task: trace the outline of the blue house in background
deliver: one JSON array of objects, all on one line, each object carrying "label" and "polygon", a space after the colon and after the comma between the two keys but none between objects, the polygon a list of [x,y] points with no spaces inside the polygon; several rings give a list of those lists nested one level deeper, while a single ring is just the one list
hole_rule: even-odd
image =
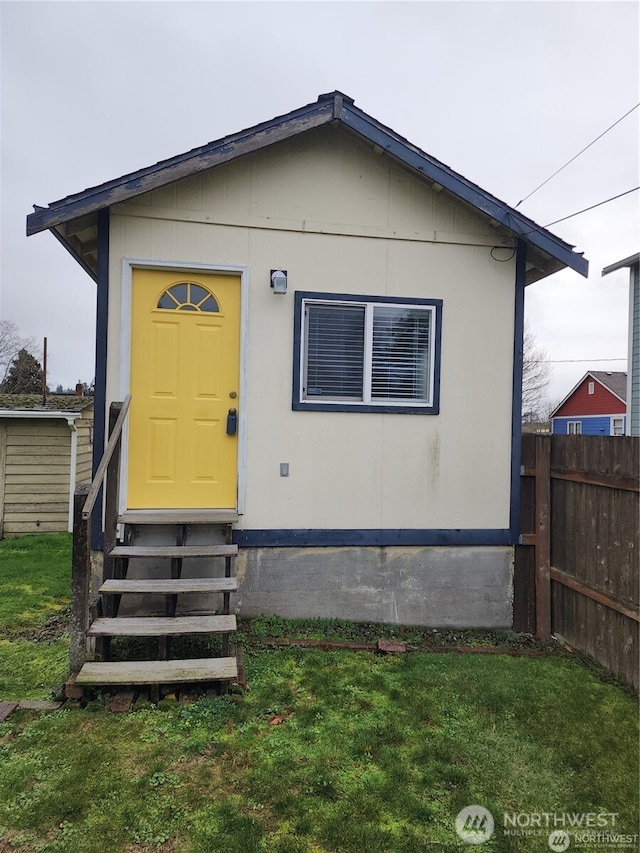
[{"label": "blue house in background", "polygon": [[551,414],[552,434],[601,435],[626,435],[626,408],[627,374],[623,372],[589,371],[579,382]]}]

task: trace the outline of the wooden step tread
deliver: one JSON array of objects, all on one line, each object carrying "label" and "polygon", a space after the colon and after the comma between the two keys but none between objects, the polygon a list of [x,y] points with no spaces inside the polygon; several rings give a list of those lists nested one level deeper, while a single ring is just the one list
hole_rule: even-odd
[{"label": "wooden step tread", "polygon": [[236,631],[236,615],[220,615],[214,616],[143,617],[98,618],[93,622],[88,631],[89,636],[173,636],[193,634],[227,633]]},{"label": "wooden step tread", "polygon": [[113,662],[86,662],[76,678],[76,683],[85,685],[132,684],[188,683],[200,681],[232,681],[237,679],[237,660],[231,656],[223,658],[184,660]]},{"label": "wooden step tread", "polygon": [[238,550],[237,545],[219,544],[215,545],[156,546],[117,546],[110,552],[113,557],[125,557],[129,558],[142,557],[158,558],[163,557],[179,558],[198,557],[237,556]]},{"label": "wooden step tread", "polygon": [[239,516],[236,510],[230,509],[194,509],[190,510],[174,509],[158,509],[156,510],[127,510],[121,514],[118,520],[120,523],[141,525],[146,524],[156,525],[199,524],[232,524],[238,521]]},{"label": "wooden step tread", "polygon": [[235,578],[182,578],[180,579],[110,579],[104,582],[99,590],[100,593],[113,594],[133,593],[156,594],[205,593],[228,592],[237,590],[237,582]]}]

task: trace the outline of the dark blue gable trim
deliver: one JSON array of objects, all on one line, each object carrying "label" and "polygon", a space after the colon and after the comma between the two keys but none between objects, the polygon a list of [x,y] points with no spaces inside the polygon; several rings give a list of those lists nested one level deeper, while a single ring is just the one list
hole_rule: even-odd
[{"label": "dark blue gable trim", "polygon": [[342,120],[345,125],[384,150],[399,161],[431,180],[436,182],[456,196],[503,225],[517,236],[527,235],[531,243],[584,276],[588,275],[588,262],[581,254],[573,252],[570,246],[556,236],[459,174],[429,155],[351,104],[346,104],[342,111]]},{"label": "dark blue gable trim", "polygon": [[[306,291],[295,291],[294,298],[293,372],[292,409],[299,411],[317,411],[385,413],[423,415],[439,415],[440,397],[442,318],[443,301],[439,299],[432,299],[404,297],[373,296]],[[434,344],[434,377],[433,404],[429,406],[412,406],[400,404],[375,405],[371,404],[349,404],[338,402],[302,402],[300,398],[302,326],[303,322],[302,307],[304,299],[314,299],[332,301],[349,301],[373,303],[422,305],[435,307],[436,323],[436,332]]]},{"label": "dark blue gable trim", "polygon": [[272,530],[233,530],[233,542],[240,547],[248,548],[257,547],[361,547],[424,546],[509,546],[513,544],[511,531],[506,529],[317,529],[276,529]]},{"label": "dark blue gable trim", "polygon": [[47,207],[39,207],[27,217],[27,236],[52,226],[98,210],[212,167],[266,147],[335,120],[333,100],[308,104],[285,115],[279,116],[246,129],[96,186],[53,202]]},{"label": "dark blue gable trim", "polygon": [[586,276],[588,272],[588,262],[567,243],[412,144],[356,107],[352,99],[339,92],[319,96],[318,101],[283,115],[153,165],[51,203],[50,207],[37,209],[26,218],[28,235],[98,210],[204,170],[264,148],[331,122],[342,124],[429,180],[434,181],[487,216],[491,217],[517,236],[526,237],[528,241],[563,264]]},{"label": "dark blue gable trim", "polygon": [[510,528],[513,542],[517,543],[520,531],[520,504],[522,421],[522,382],[523,360],[524,318],[525,282],[526,268],[527,244],[521,240],[517,244],[516,261],[514,320],[514,343],[512,409],[511,484],[510,517]]},{"label": "dark blue gable trim", "polygon": [[[109,208],[98,211],[98,246],[97,269],[96,327],[95,386],[94,409],[93,476],[96,471],[102,457],[105,445],[106,388],[107,348],[109,290]],[[91,548],[99,551],[103,544],[102,519],[102,489],[91,517]]]}]

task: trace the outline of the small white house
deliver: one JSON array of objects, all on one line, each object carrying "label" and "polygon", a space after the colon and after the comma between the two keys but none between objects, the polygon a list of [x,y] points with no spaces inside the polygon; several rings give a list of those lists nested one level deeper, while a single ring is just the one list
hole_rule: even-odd
[{"label": "small white house", "polygon": [[110,402],[132,395],[123,466],[122,510],[219,508],[235,512],[240,612],[473,627],[511,625],[512,547],[518,540],[524,287],[567,266],[586,276],[588,264],[572,247],[360,110],[348,96],[334,91],[295,111],[35,210],[26,220],[29,235],[49,228],[97,284],[96,462],[104,444],[105,411]]}]

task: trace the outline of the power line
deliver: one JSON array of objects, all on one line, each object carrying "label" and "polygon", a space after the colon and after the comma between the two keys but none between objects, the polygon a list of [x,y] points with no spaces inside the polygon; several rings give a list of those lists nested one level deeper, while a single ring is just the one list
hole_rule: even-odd
[{"label": "power line", "polygon": [[640,102],[639,102],[615,122],[556,171],[548,178],[539,185],[526,196],[517,203],[516,209],[524,202],[561,172],[565,168],[574,161],[613,128],[640,106]]},{"label": "power line", "polygon": [[582,363],[605,362],[612,362],[627,361],[626,357],[622,358],[603,358],[581,359],[559,359],[557,360],[549,359],[531,360],[531,363],[549,363],[553,364],[562,363]]},{"label": "power line", "polygon": [[[543,229],[567,220],[588,211],[592,210],[598,207],[625,196],[640,189],[640,185],[617,195],[604,200],[595,204],[554,221],[544,226],[538,226],[520,235],[520,236],[525,237],[537,231],[539,232]],[[496,248],[508,248],[506,247],[493,247]]]},{"label": "power line", "polygon": [[542,227],[546,228],[564,221],[591,210],[636,191],[640,189],[640,185],[629,190],[583,209],[564,217],[547,224]]}]

